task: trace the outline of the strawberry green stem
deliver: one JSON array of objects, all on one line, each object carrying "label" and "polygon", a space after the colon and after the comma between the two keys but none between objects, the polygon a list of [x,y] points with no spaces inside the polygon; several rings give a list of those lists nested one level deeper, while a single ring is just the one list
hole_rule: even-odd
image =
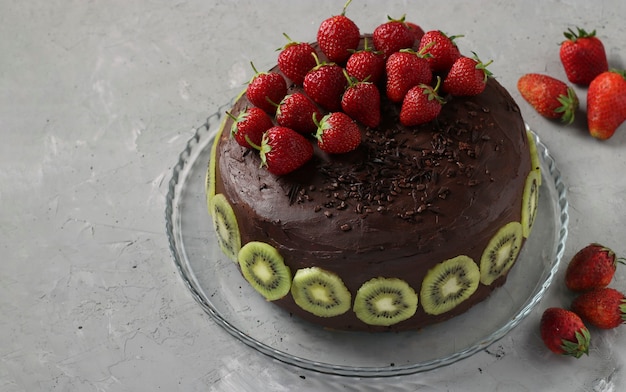
[{"label": "strawberry green stem", "polygon": [[462,34],[449,36],[445,34],[446,33],[440,31],[442,35],[448,38],[449,40],[454,42],[455,39],[465,37]]},{"label": "strawberry green stem", "polygon": [[434,88],[426,84],[422,84],[419,86],[423,89],[423,93],[427,95],[429,101],[433,100],[437,100],[440,104],[444,104],[445,103],[443,98],[438,94],[438,91],[441,85],[441,77],[437,75],[437,82]]},{"label": "strawberry green stem", "polygon": [[312,118],[314,123],[317,127],[317,129],[312,135],[313,137],[319,141],[322,141],[322,137],[324,133],[324,130],[328,129],[328,124],[326,121],[329,115],[331,114],[325,115],[327,116],[322,117],[322,119],[318,121],[317,118],[316,113],[313,113]]},{"label": "strawberry green stem", "polygon": [[[415,54],[419,57],[425,58],[430,57],[432,57],[432,54],[428,53],[427,53],[430,49],[432,47],[436,44],[435,43],[433,40],[432,42],[430,42],[422,48]],[[401,49],[400,51],[405,51],[405,49]],[[407,49],[412,51],[415,53],[412,49]]]},{"label": "strawberry green stem", "polygon": [[[352,87],[353,87],[360,82],[358,79],[349,75],[345,68],[342,69],[342,70],[345,77],[346,77],[348,84],[348,85],[346,88],[346,90]],[[370,77],[372,75],[368,75],[362,82],[366,82]]]},{"label": "strawberry green stem", "polygon": [[265,135],[264,133],[261,146],[260,146],[251,141],[248,135],[245,135],[245,139],[250,146],[254,149],[259,151],[259,154],[261,162],[260,167],[266,167],[268,166],[267,159],[266,155],[270,152],[271,152],[272,148],[266,141]]},{"label": "strawberry green stem", "polygon": [[344,5],[343,10],[341,14],[341,16],[345,16],[345,15],[347,8],[351,2],[353,0],[347,0],[347,1]]},{"label": "strawberry green stem", "polygon": [[245,139],[248,144],[255,149],[259,151],[261,151],[262,147],[256,144],[250,140],[249,135],[245,135]]},{"label": "strawberry green stem", "polygon": [[253,62],[251,60],[250,64],[256,76],[257,73],[258,75],[259,73],[255,66]]},{"label": "strawberry green stem", "polygon": [[233,114],[228,111],[227,111],[224,113],[234,121],[237,121],[238,120]]},{"label": "strawberry green stem", "polygon": [[486,83],[488,78],[494,75],[486,68],[493,63],[493,60],[488,61],[487,63],[483,63],[475,52],[472,52],[474,56],[473,57],[475,61],[477,61],[476,69],[479,69],[483,71],[485,75],[484,78],[484,82]]},{"label": "strawberry green stem", "polygon": [[406,18],[406,14],[403,14],[401,18],[397,19],[395,19],[388,15],[387,17],[389,22],[397,22],[404,23]]},{"label": "strawberry green stem", "polygon": [[280,51],[283,50],[288,47],[295,44],[297,44],[299,43],[295,41],[290,38],[287,34],[283,32],[283,36],[288,40],[288,43],[283,46],[276,49],[276,51]]}]

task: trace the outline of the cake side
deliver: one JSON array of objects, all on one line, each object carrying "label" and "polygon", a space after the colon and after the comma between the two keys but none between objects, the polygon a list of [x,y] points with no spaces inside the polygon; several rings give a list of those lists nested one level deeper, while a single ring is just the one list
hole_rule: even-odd
[{"label": "cake side", "polygon": [[[523,187],[531,166],[524,126],[516,106],[506,91],[494,80],[490,80],[486,92],[475,98],[457,99],[447,104],[435,132],[424,126],[413,129],[392,129],[387,136],[379,130],[365,130],[362,146],[355,152],[337,158],[316,150],[314,159],[295,172],[283,177],[277,177],[261,169],[258,156],[236,144],[227,133],[223,134],[218,148],[216,192],[225,194],[230,201],[239,223],[242,243],[264,241],[277,248],[292,271],[313,266],[332,271],[341,277],[350,292],[355,293],[364,282],[375,276],[402,277],[413,287],[419,287],[426,272],[433,264],[462,254],[478,261],[486,245],[498,228],[511,221],[520,221]],[[377,163],[363,164],[377,159],[371,151],[391,143],[399,156],[401,145],[405,162],[423,159],[430,151],[444,156],[435,167],[424,164],[429,175],[410,188],[388,186],[379,194],[368,194],[349,197],[362,170],[376,170],[380,177],[371,180],[380,181],[399,164],[394,162],[375,169]],[[502,278],[492,286],[481,285],[473,297],[456,310],[438,318],[429,317],[418,310],[414,324],[421,325],[452,316],[488,296],[493,287],[504,283]],[[278,301],[292,312],[311,319],[311,314],[304,312],[288,297]],[[425,170],[411,167],[397,181],[407,180]],[[330,327],[337,328],[346,321],[339,318],[323,320]],[[244,96],[232,111],[248,106]],[[396,114],[392,108],[388,114],[391,124]],[[361,322],[346,315],[353,325]],[[442,145],[434,144],[433,138],[439,138]]]}]

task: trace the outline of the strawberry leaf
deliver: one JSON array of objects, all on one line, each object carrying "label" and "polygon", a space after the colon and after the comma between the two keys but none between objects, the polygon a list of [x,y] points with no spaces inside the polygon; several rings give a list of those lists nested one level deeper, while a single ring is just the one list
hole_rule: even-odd
[{"label": "strawberry leaf", "polygon": [[567,355],[572,356],[576,358],[580,358],[584,354],[588,355],[589,346],[590,340],[590,334],[587,328],[583,328],[579,331],[575,331],[576,342],[570,341],[563,338],[561,348],[564,350],[563,355]]},{"label": "strawberry leaf", "polygon": [[570,124],[574,121],[575,113],[579,106],[579,102],[575,92],[571,87],[567,87],[567,96],[561,94],[557,99],[561,105],[561,106],[554,110],[557,113],[561,113],[561,120],[563,123]]},{"label": "strawberry leaf", "polygon": [[577,39],[582,38],[590,38],[595,36],[596,34],[596,30],[594,30],[590,33],[586,32],[585,30],[578,27],[577,28],[578,32],[574,32],[571,28],[568,28],[568,31],[564,32],[564,36],[569,40],[575,43]]}]

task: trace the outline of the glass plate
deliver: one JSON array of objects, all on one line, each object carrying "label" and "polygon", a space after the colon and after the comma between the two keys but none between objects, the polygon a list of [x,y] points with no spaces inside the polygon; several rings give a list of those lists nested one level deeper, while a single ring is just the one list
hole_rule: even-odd
[{"label": "glass plate", "polygon": [[538,303],[551,283],[561,261],[567,236],[568,208],[564,185],[554,160],[546,147],[533,131],[543,174],[538,214],[531,234],[517,264],[510,272],[506,285],[498,289],[485,301],[475,306],[463,315],[418,331],[375,334],[363,332],[344,332],[330,331],[290,316],[287,312],[266,301],[249,286],[233,263],[222,254],[217,244],[205,197],[205,178],[212,142],[220,126],[225,108],[221,108],[199,127],[183,152],[173,170],[166,202],[166,228],[175,262],[185,283],[201,306],[220,325],[239,340],[262,353],[286,363],[310,370],[335,375],[369,377],[395,376],[416,373],[451,364],[489,346],[519,324]]}]

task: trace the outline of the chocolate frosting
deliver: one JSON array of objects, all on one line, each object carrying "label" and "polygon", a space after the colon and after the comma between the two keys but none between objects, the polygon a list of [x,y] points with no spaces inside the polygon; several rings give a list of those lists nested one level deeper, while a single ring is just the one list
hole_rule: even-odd
[{"label": "chocolate frosting", "polygon": [[[426,272],[440,262],[461,255],[467,255],[479,264],[482,253],[489,240],[506,223],[520,220],[524,184],[531,167],[526,131],[517,105],[507,91],[491,77],[484,92],[474,97],[448,97],[439,117],[434,122],[410,128],[399,125],[399,105],[382,99],[383,120],[377,129],[362,128],[363,138],[359,149],[347,154],[329,155],[316,148],[313,159],[295,172],[279,178],[261,167],[258,152],[241,147],[228,134],[233,121],[227,117],[217,150],[216,192],[225,194],[237,217],[242,242],[263,241],[276,247],[293,273],[302,268],[317,266],[339,275],[353,296],[363,283],[374,277],[395,277],[403,279],[418,293]],[[389,327],[370,326],[357,319],[352,311],[332,318],[319,318],[297,307],[290,294],[275,303],[294,314],[329,328],[373,331],[415,329],[459,314],[486,298],[494,288],[505,283],[505,275],[489,286],[480,284],[473,296],[451,311],[439,316],[427,315],[419,305],[414,317]],[[243,94],[231,111],[235,116],[251,105]],[[299,90],[293,84],[289,92]]]}]

